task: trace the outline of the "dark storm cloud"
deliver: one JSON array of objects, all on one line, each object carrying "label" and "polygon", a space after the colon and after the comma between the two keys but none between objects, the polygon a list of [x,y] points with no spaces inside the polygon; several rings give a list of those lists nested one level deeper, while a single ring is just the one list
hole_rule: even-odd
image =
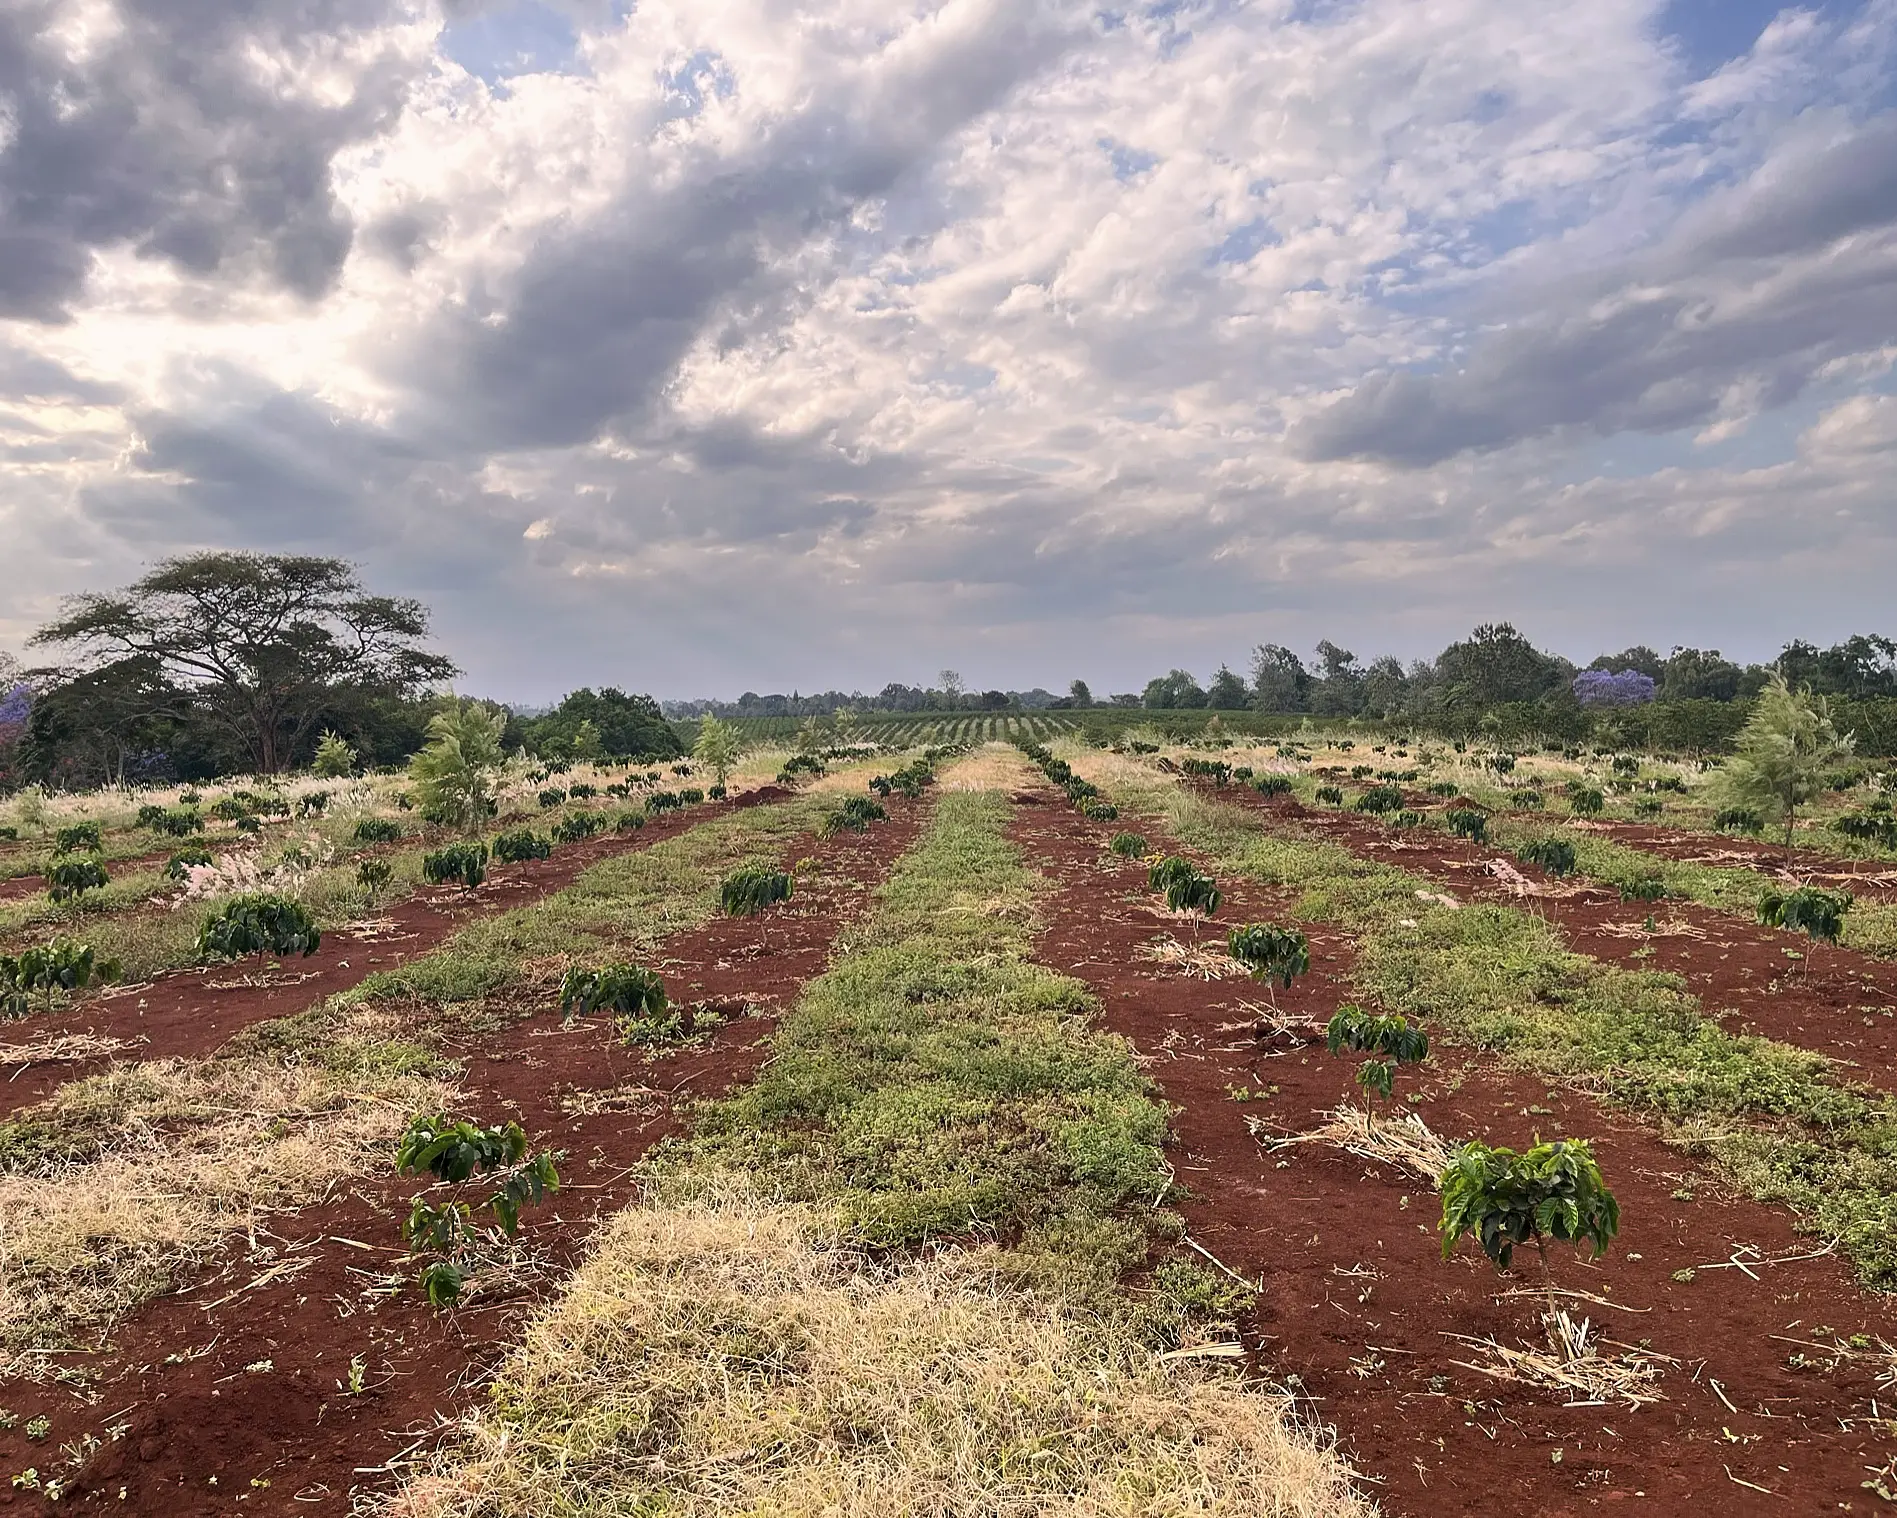
[{"label": "dark storm cloud", "polygon": [[331,190],[330,163],[337,151],[382,129],[399,110],[410,65],[392,50],[350,65],[354,92],[337,105],[295,97],[258,62],[261,55],[304,68],[389,23],[395,0],[120,0],[117,30],[74,58],[57,29],[71,16],[47,0],[25,0],[0,10],[0,317],[61,321],[83,289],[94,250],[124,245],[199,277],[234,270],[311,298],[331,288],[351,245],[353,228]]},{"label": "dark storm cloud", "polygon": [[1734,383],[1750,384],[1765,407],[1791,400],[1827,362],[1897,341],[1897,117],[1884,116],[1829,143],[1786,152],[1739,187],[1713,197],[1681,221],[1665,243],[1601,277],[1535,293],[1536,306],[1513,313],[1504,330],[1477,339],[1465,364],[1449,372],[1375,374],[1293,433],[1298,452],[1312,460],[1359,458],[1423,467],[1465,451],[1497,448],[1562,428],[1664,432],[1709,421]]}]

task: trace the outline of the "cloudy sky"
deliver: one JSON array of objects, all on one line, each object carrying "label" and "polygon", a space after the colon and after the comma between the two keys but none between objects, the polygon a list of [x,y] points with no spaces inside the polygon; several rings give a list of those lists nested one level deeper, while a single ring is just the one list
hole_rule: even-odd
[{"label": "cloudy sky", "polygon": [[1795,10],[1747,0],[635,0],[0,0],[0,648],[16,648],[67,592],[122,583],[159,556],[206,545],[336,554],[359,561],[374,586],[424,597],[471,690],[528,701],[601,681],[672,695],[923,680],[950,664],[976,684],[1126,687],[1174,663],[1204,672],[1261,640],[1426,655],[1479,620],[1504,619],[1579,659],[1635,640],[1768,657],[1786,637],[1897,629],[1897,0],[1845,0]]}]

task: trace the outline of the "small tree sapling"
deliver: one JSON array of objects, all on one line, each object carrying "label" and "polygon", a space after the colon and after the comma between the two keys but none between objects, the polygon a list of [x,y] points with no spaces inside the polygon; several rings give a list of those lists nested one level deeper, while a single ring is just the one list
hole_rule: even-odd
[{"label": "small tree sapling", "polygon": [[1372,1092],[1388,1101],[1393,1097],[1394,1080],[1401,1065],[1420,1062],[1427,1057],[1429,1045],[1426,1034],[1401,1015],[1376,1016],[1353,1004],[1341,1006],[1326,1027],[1326,1044],[1333,1056],[1349,1052],[1372,1055],[1359,1066],[1355,1080],[1364,1094],[1366,1128],[1374,1127],[1375,1115]]},{"label": "small tree sapling", "polygon": [[[528,1154],[526,1136],[517,1122],[485,1127],[439,1114],[415,1116],[399,1141],[396,1155],[397,1175],[431,1174],[440,1183],[461,1187],[478,1173],[498,1177],[498,1187],[480,1206],[493,1215],[504,1238],[515,1237],[522,1208],[559,1188],[555,1151]],[[457,1301],[470,1274],[467,1258],[471,1244],[470,1224],[473,1207],[457,1197],[437,1206],[417,1193],[401,1232],[412,1250],[428,1250],[442,1257],[425,1267],[420,1278],[426,1300],[439,1309]]]}]

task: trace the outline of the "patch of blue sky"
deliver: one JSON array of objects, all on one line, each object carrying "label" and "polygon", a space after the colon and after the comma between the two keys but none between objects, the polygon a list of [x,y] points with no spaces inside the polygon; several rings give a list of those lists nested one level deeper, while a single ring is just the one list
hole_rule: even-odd
[{"label": "patch of blue sky", "polygon": [[1158,156],[1126,145],[1106,136],[1098,139],[1098,146],[1105,152],[1113,166],[1115,178],[1123,183],[1149,171],[1160,162]]},{"label": "patch of blue sky", "polygon": [[998,371],[989,366],[973,363],[954,363],[937,366],[929,371],[924,378],[927,383],[965,394],[968,394],[992,388],[998,378]]},{"label": "patch of blue sky", "polygon": [[1833,22],[1850,17],[1862,9],[1866,0],[1806,0],[1796,5],[1780,0],[1668,0],[1658,26],[1694,77],[1704,77],[1749,52],[1767,26],[1784,10],[1803,9],[1817,12],[1822,19]]},{"label": "patch of blue sky", "polygon": [[1215,264],[1246,264],[1263,248],[1279,245],[1283,240],[1267,219],[1258,217],[1232,229],[1208,256],[1208,263]]},{"label": "patch of blue sky", "polygon": [[509,78],[535,73],[571,71],[577,58],[578,38],[570,19],[540,0],[513,0],[447,23],[440,37],[441,51],[461,67],[492,85],[502,84]]}]

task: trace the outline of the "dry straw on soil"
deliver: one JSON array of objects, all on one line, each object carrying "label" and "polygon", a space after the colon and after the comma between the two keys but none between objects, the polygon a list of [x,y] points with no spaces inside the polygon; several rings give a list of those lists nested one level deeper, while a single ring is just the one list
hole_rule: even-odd
[{"label": "dry straw on soil", "polygon": [[1184,1357],[1167,1362],[1110,1325],[1071,1318],[997,1283],[981,1252],[946,1251],[901,1268],[875,1266],[840,1245],[812,1211],[730,1196],[712,1204],[627,1210],[614,1221],[558,1306],[538,1320],[495,1386],[491,1409],[470,1416],[462,1443],[385,1509],[401,1518],[560,1518],[662,1510],[679,1518],[947,1518],[955,1516],[1243,1514],[1247,1518],[1367,1518],[1371,1510],[1349,1489],[1349,1469],[1298,1423],[1289,1399],[1245,1386],[1235,1373]]}]

